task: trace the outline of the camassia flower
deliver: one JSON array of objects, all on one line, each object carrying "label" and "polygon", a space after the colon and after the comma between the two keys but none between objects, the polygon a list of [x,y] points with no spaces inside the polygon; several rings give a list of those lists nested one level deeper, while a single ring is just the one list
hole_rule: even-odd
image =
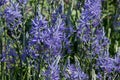
[{"label": "camassia flower", "polygon": [[53,55],[56,55],[61,53],[62,47],[62,42],[64,38],[64,33],[63,35],[64,29],[64,24],[62,20],[63,19],[58,19],[54,26],[48,26],[48,24],[44,17],[42,15],[38,15],[33,21],[32,19],[32,28],[30,32],[31,36],[29,43],[30,47],[31,45],[30,52],[37,54],[35,53],[41,53],[39,52],[44,53],[49,53]]},{"label": "camassia flower", "polygon": [[83,32],[87,31],[85,32],[89,33],[91,28],[89,27],[91,26],[95,27],[99,25],[100,21],[101,11],[101,0],[85,0],[85,3],[82,11],[80,21],[79,19],[80,24],[78,28],[78,33],[80,36]]},{"label": "camassia flower", "polygon": [[[105,35],[104,29],[101,25],[101,0],[85,0],[85,2],[84,6],[82,10],[81,17],[79,21],[79,25],[77,31],[78,29],[77,34],[78,34],[77,36],[81,43],[84,43],[82,44],[81,44],[84,51],[84,53],[87,52],[85,53],[87,54],[82,54],[87,56],[87,58],[89,58],[91,63],[93,64],[96,64],[96,62],[100,64],[102,64],[98,66],[105,70],[107,71],[105,72],[111,72],[114,68],[114,61],[113,59],[109,57],[109,48],[108,48],[110,43],[108,38]],[[90,65],[92,66],[92,68],[97,66],[94,65]],[[93,63],[93,61],[97,61],[95,62]]]},{"label": "camassia flower", "polygon": [[6,62],[7,69],[8,68],[12,68],[14,63],[15,65],[18,59],[18,55],[17,52],[14,48],[9,45],[7,47],[7,53],[4,53],[4,51],[1,57],[1,59],[2,57],[1,62]]},{"label": "camassia flower", "polygon": [[45,76],[45,80],[60,80],[60,68],[58,63],[59,63],[61,56],[59,55],[55,58],[54,56],[53,60],[54,59],[52,63],[48,63],[48,66],[46,70],[43,74]]},{"label": "camassia flower", "polygon": [[39,51],[41,52],[46,48],[47,48],[46,42],[45,44],[44,41],[46,40],[44,40],[48,35],[49,37],[48,29],[47,31],[48,25],[48,24],[46,20],[45,21],[45,17],[44,19],[42,15],[39,15],[35,17],[33,21],[32,19],[32,27],[30,31],[30,35],[31,35],[28,43],[29,47],[29,52],[32,53],[32,57],[36,57],[40,55],[36,53],[39,53]]},{"label": "camassia flower", "polygon": [[9,6],[8,5],[4,11],[4,14],[7,25],[9,29],[14,30],[19,24],[20,26],[22,16],[21,13],[20,8],[19,10],[19,5],[20,4],[16,3],[11,2]]},{"label": "camassia flower", "polygon": [[110,72],[114,71],[115,66],[114,63],[114,59],[113,59],[109,57],[102,58],[101,56],[101,58],[99,57],[97,64],[98,62],[97,66],[98,64],[101,68],[101,70],[102,68],[104,72],[105,71],[107,73],[112,73]]},{"label": "camassia flower", "polygon": [[82,11],[80,21],[79,19],[80,25],[78,27],[78,35],[81,36],[83,35],[81,34],[85,34],[88,39],[90,36],[91,31],[91,27],[89,26],[96,27],[98,26],[100,22],[101,10],[101,0],[85,0],[85,3]]},{"label": "camassia flower", "polygon": [[100,21],[101,13],[101,0],[85,0],[85,3],[82,11],[80,21],[79,19],[80,25],[79,25],[77,30],[78,37],[82,43],[83,42],[86,45],[88,45],[84,47],[85,51],[87,50],[88,52],[89,53],[95,56],[96,54],[105,55],[105,53],[107,57],[108,53],[108,48],[107,48],[110,43],[108,38],[105,35],[104,28],[100,26],[101,19]]},{"label": "camassia flower", "polygon": [[73,64],[69,65],[68,64],[66,71],[65,70],[65,75],[66,79],[77,80],[87,80],[88,78],[88,76],[79,68],[78,68]]},{"label": "camassia flower", "polygon": [[[112,74],[113,73],[115,74],[113,75],[118,75],[120,72],[120,55],[118,54],[116,54],[114,58],[108,57],[110,56],[106,57],[99,57],[97,60],[97,65],[95,66],[99,66],[99,72],[101,72],[101,69],[105,75],[106,74],[105,76],[109,78],[111,79],[109,80],[112,80],[114,78]],[[116,78],[120,76],[115,76]],[[100,73],[99,75],[101,75]],[[102,80],[102,77],[101,78]]]}]

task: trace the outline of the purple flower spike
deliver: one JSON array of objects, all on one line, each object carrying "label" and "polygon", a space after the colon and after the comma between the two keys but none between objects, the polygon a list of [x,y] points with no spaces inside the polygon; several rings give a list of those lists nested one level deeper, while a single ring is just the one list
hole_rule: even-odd
[{"label": "purple flower spike", "polygon": [[113,59],[109,57],[102,58],[102,57],[98,59],[98,63],[97,63],[101,68],[101,69],[107,73],[109,73],[113,72],[115,67],[114,63],[114,59]]},{"label": "purple flower spike", "polygon": [[19,25],[20,25],[22,16],[21,13],[21,12],[19,8],[19,4],[15,3],[13,3],[11,2],[10,6],[9,6],[4,10],[5,18],[7,24],[9,28],[9,29],[14,30],[15,27]]},{"label": "purple flower spike", "polygon": [[60,57],[62,56],[58,55],[55,60],[54,60],[52,64],[48,63],[48,67],[43,75],[46,77],[46,80],[60,80],[60,69],[58,64],[60,60]]},{"label": "purple flower spike", "polygon": [[88,80],[88,76],[79,68],[76,68],[74,64],[71,64],[70,66],[69,64],[66,70],[65,76],[67,79],[76,80]]},{"label": "purple flower spike", "polygon": [[41,16],[43,15],[41,15],[37,16],[32,22],[32,26],[33,24],[30,34],[32,35],[29,44],[30,42],[30,45],[34,46],[35,49],[33,50],[40,51],[41,49],[41,52],[46,53],[51,53],[52,55],[56,55],[61,53],[62,45],[62,43],[64,39],[64,28],[65,30],[64,25],[64,23],[61,18],[57,19],[57,21],[54,26],[50,26],[49,28],[47,21]]}]

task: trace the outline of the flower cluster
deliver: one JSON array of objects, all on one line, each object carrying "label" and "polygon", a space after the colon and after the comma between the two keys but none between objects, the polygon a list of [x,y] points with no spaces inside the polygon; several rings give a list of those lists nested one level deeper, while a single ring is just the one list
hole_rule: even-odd
[{"label": "flower cluster", "polygon": [[58,64],[60,60],[60,55],[58,55],[54,61],[52,61],[54,62],[50,64],[49,62],[48,64],[49,66],[48,67],[44,73],[44,74],[46,77],[46,79],[57,80],[61,79],[60,78],[60,69]]},{"label": "flower cluster", "polygon": [[119,72],[120,70],[120,64],[119,59],[120,61],[120,55],[117,54],[115,57],[116,58],[104,57],[106,58],[100,57],[98,60],[97,65],[99,65],[102,70],[109,74],[110,73],[115,72]]},{"label": "flower cluster", "polygon": [[80,24],[78,27],[78,37],[80,37],[80,41],[85,43],[88,47],[87,49],[85,46],[85,50],[89,50],[89,54],[90,52],[94,57],[97,54],[101,55],[105,55],[105,52],[107,57],[108,54],[107,53],[108,49],[107,51],[107,46],[109,45],[109,41],[107,37],[106,37],[104,32],[104,28],[103,28],[99,26],[100,24],[101,8],[101,0],[86,0],[85,3],[83,10],[81,15]]},{"label": "flower cluster", "polygon": [[114,63],[115,63],[115,60],[114,59],[109,57],[109,50],[108,48],[110,43],[108,38],[105,35],[104,28],[102,28],[100,24],[101,20],[101,0],[85,0],[85,4],[81,14],[81,17],[79,23],[80,21],[80,25],[78,27],[78,37],[83,44],[82,43],[83,47],[84,51],[86,51],[88,56],[87,58],[90,58],[90,62],[93,63],[93,61],[95,65],[91,66],[93,67],[91,68],[96,67],[95,70],[99,69],[98,68],[97,66],[98,66],[104,71],[107,73],[113,72],[115,68],[116,67]]},{"label": "flower cluster", "polygon": [[58,19],[58,20],[55,26],[48,26],[47,21],[46,22],[44,18],[42,18],[42,15],[39,16],[41,17],[36,17],[33,21],[32,20],[33,24],[31,31],[31,36],[33,33],[33,35],[29,43],[31,44],[29,45],[33,45],[36,46],[37,51],[42,50],[40,51],[47,50],[43,53],[59,54],[60,54],[62,47],[62,42],[64,38],[64,32],[63,34],[64,30],[64,24],[62,20],[63,19]]},{"label": "flower cluster", "polygon": [[8,28],[13,31],[17,26],[21,24],[21,19],[22,17],[21,12],[19,6],[19,4],[17,3],[12,2],[9,6],[8,5],[4,11],[5,18],[7,25]]},{"label": "flower cluster", "polygon": [[99,58],[98,63],[100,64],[98,64],[103,70],[104,71],[107,73],[111,73],[114,69],[115,68],[114,63],[114,59],[107,57],[103,58]]},{"label": "flower cluster", "polygon": [[79,80],[87,80],[88,78],[88,76],[82,71],[81,71],[80,67],[78,68],[76,68],[74,64],[70,64],[72,65],[68,65],[66,70],[65,77],[66,75],[66,79]]}]

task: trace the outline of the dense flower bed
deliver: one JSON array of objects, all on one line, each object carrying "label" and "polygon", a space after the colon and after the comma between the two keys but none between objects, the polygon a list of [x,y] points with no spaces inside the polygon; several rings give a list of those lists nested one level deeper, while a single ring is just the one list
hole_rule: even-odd
[{"label": "dense flower bed", "polygon": [[119,35],[120,29],[120,0],[0,0],[0,80],[119,80],[120,78],[120,33]]}]

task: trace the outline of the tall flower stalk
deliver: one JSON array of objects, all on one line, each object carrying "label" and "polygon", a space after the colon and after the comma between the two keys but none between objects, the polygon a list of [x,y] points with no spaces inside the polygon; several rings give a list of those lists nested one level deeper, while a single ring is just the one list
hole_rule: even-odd
[{"label": "tall flower stalk", "polygon": [[[93,63],[96,64],[95,62],[97,59],[97,58],[101,57],[105,57],[109,56],[109,52],[108,48],[109,44],[109,39],[105,36],[104,29],[105,28],[101,27],[101,0],[85,0],[85,2],[81,15],[80,22],[79,20],[80,24],[78,27],[78,32],[77,30],[78,35],[78,39],[79,38],[81,43],[83,43],[82,46],[82,48],[80,45],[80,49],[81,47],[86,53],[83,53],[83,55],[87,55],[84,57],[88,58],[89,63],[88,67],[89,65],[89,70],[92,72],[93,67],[95,70],[95,65],[92,65]],[[90,74],[92,80],[93,77],[92,74],[91,76]]]}]

